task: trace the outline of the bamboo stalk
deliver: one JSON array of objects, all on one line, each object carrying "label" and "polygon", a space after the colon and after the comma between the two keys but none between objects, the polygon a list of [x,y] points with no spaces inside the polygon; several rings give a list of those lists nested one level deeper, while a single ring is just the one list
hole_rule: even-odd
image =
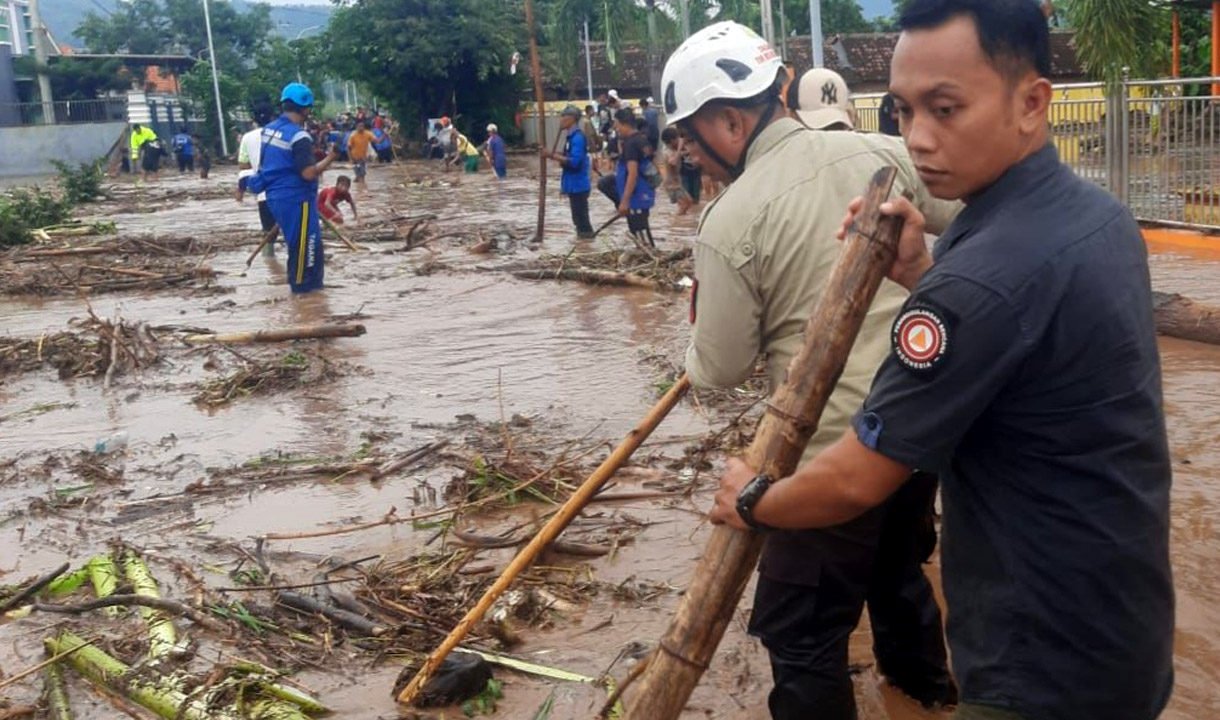
[{"label": "bamboo stalk", "polygon": [[209,709],[204,702],[188,698],[165,678],[150,672],[133,673],[130,667],[99,649],[87,644],[83,639],[65,630],[57,637],[44,639],[44,644],[49,651],[57,655],[71,653],[64,660],[84,677],[130,700],[168,720],[240,720],[236,715],[225,709]]},{"label": "bamboo stalk", "polygon": [[83,268],[88,269],[145,279],[162,279],[166,276],[162,274],[147,271],[107,266],[84,264]]},{"label": "bamboo stalk", "polygon": [[310,327],[301,327],[271,330],[244,331],[229,333],[188,335],[183,340],[189,344],[224,343],[233,344],[293,341],[291,340],[361,336],[366,333],[365,325],[322,325]]},{"label": "bamboo stalk", "polygon": [[[539,149],[545,148],[545,98],[543,90],[532,0],[525,0],[524,4],[529,42],[530,61],[535,95],[538,139]],[[538,207],[535,241],[541,243],[544,235],[547,174],[547,165],[546,158],[540,156]]]},{"label": "bamboo stalk", "polygon": [[[149,657],[155,659],[162,658],[176,649],[178,642],[176,630],[170,617],[159,609],[140,605],[139,612],[147,624],[149,639]],[[160,600],[160,594],[158,586],[142,557],[131,549],[123,552],[122,561],[126,577],[131,584],[134,595]]]},{"label": "bamboo stalk", "polygon": [[[889,166],[875,173],[866,191],[863,206],[846,241],[842,255],[806,327],[803,346],[790,365],[787,380],[775,391],[744,459],[751,466],[776,478],[789,475],[796,467],[841,372],[880,283],[894,261],[901,220],[880,215],[879,206],[888,196],[897,171]],[[647,667],[626,716],[627,720],[676,720],[712,658],[757,561],[762,545],[762,536],[720,526],[715,528],[668,628]]]},{"label": "bamboo stalk", "polygon": [[[92,558],[87,565],[91,583],[98,598],[105,598],[115,593],[118,586],[119,570],[111,555],[107,553]],[[107,616],[116,617],[120,612],[120,607],[109,607],[104,612]]]},{"label": "bamboo stalk", "polygon": [[535,561],[545,548],[553,542],[604,486],[605,482],[617,471],[678,403],[690,388],[689,379],[684,375],[676,383],[577,490],[527,545],[521,550],[496,581],[458,623],[440,645],[429,657],[407,687],[397,696],[400,703],[409,704],[413,702],[450,652],[466,637],[473,625],[479,621],[495,601],[512,583],[515,578]]},{"label": "bamboo stalk", "polygon": [[74,720],[68,698],[61,667],[58,663],[51,663],[45,667],[43,672],[44,680],[44,700],[50,720]]}]

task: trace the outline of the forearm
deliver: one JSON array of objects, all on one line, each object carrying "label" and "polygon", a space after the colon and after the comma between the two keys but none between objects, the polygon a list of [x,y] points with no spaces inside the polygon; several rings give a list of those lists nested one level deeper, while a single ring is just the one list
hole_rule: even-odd
[{"label": "forearm", "polygon": [[804,529],[832,527],[849,521],[884,502],[910,475],[911,469],[862,446],[850,429],[840,440],[816,456],[792,475],[777,482],[763,495],[754,510],[754,517],[765,525],[781,529]]},{"label": "forearm", "polygon": [[933,265],[933,260],[930,253],[924,256],[918,261],[905,269],[901,276],[894,278],[896,282],[907,290],[912,291],[922,277]]}]

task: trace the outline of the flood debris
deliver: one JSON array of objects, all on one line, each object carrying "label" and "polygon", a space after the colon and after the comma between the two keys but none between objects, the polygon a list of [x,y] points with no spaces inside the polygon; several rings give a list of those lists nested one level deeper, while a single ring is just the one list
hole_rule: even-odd
[{"label": "flood debris", "polygon": [[333,362],[316,349],[303,346],[299,346],[285,353],[265,353],[260,356],[236,355],[238,368],[217,378],[201,381],[193,400],[198,405],[213,408],[219,408],[241,398],[279,393],[334,381],[348,369],[345,364]]},{"label": "flood debris", "polygon": [[60,378],[65,380],[82,377],[103,377],[108,387],[116,376],[153,365],[160,361],[159,339],[146,323],[124,321],[117,313],[113,319],[101,319],[91,312],[87,318],[75,322],[76,330],[42,335],[36,338],[0,338],[0,376],[36,370],[46,366],[55,367]]}]

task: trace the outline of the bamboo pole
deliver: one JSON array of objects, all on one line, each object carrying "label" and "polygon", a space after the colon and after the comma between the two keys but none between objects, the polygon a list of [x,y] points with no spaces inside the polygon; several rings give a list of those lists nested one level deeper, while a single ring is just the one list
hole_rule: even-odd
[{"label": "bamboo pole", "polygon": [[[543,90],[532,0],[525,0],[525,11],[529,43],[530,60],[535,94],[538,140],[539,149],[545,148],[545,98]],[[545,157],[540,157],[538,208],[535,241],[542,242],[544,233],[547,174],[547,163]]]},{"label": "bamboo pole", "polygon": [[43,695],[44,703],[47,709],[47,715],[50,720],[73,720],[70,703],[68,698],[61,667],[58,663],[51,663],[44,668],[44,691]]},{"label": "bamboo pole", "polygon": [[245,331],[229,333],[218,333],[189,335],[183,341],[189,344],[224,343],[228,344],[280,342],[293,340],[360,336],[366,333],[366,329],[362,324],[354,325],[324,325],[309,327],[302,327],[273,330]]},{"label": "bamboo pole", "polygon": [[466,636],[474,624],[480,620],[495,601],[511,584],[516,577],[533,563],[538,556],[557,538],[603,487],[605,483],[631,456],[690,389],[689,379],[684,375],[672,387],[558,511],[518,554],[473,608],[469,610],[440,645],[429,657],[407,687],[398,695],[398,702],[405,704],[412,703],[447,656]]},{"label": "bamboo pole", "polygon": [[[170,654],[177,648],[178,642],[176,630],[170,617],[159,609],[140,605],[138,612],[145,621],[147,626],[149,639],[149,657],[155,660]],[[133,590],[133,594],[144,597],[159,600],[160,596],[158,585],[143,558],[134,551],[128,549],[123,552],[121,559],[125,575]]]},{"label": "bamboo pole", "polygon": [[345,244],[347,248],[353,251],[363,250],[364,249],[357,245],[344,234],[335,223],[323,216],[322,222]]},{"label": "bamboo pole", "polygon": [[[804,344],[790,365],[787,380],[775,391],[744,459],[751,466],[776,478],[791,475],[816,427],[880,283],[894,261],[901,220],[880,216],[879,206],[889,194],[897,171],[889,166],[875,173],[866,191],[864,204],[846,241],[842,255],[804,331]],[[715,528],[668,628],[647,666],[626,716],[627,720],[676,720],[713,657],[758,558],[762,545],[762,535],[721,526]]]}]

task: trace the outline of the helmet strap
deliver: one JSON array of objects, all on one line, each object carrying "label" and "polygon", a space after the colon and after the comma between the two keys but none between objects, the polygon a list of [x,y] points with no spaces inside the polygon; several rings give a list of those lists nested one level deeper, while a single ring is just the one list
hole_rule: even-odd
[{"label": "helmet strap", "polygon": [[728,172],[731,180],[736,180],[744,173],[747,157],[750,148],[757,138],[770,122],[779,103],[778,100],[773,100],[768,103],[766,108],[748,137],[738,162],[731,164],[705,141],[691,123],[686,123],[686,134],[696,141],[704,153]]}]

